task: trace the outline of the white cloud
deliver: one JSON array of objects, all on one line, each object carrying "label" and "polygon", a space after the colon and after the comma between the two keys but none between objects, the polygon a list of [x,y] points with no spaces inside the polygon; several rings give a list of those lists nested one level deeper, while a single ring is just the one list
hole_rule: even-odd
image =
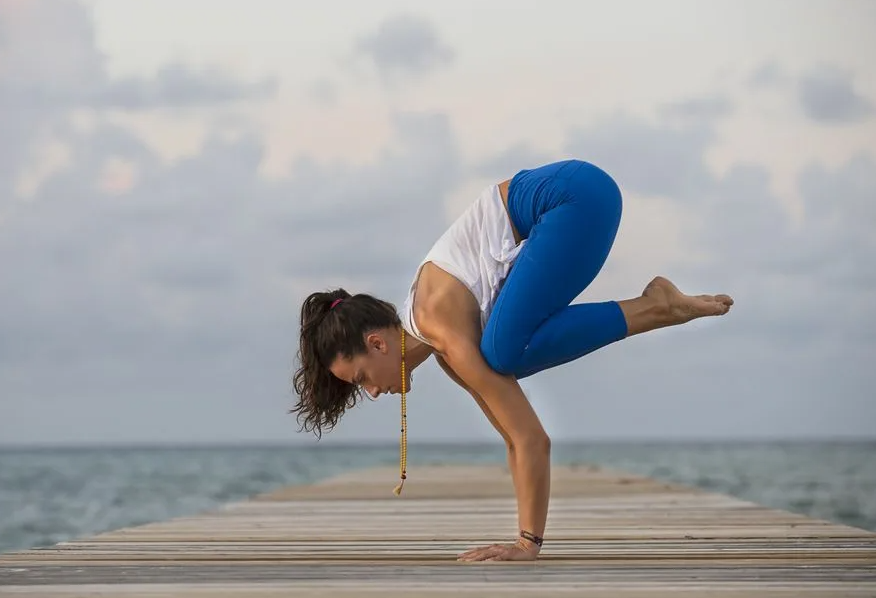
[{"label": "white cloud", "polygon": [[[0,79],[8,109],[0,112],[0,184],[8,186],[0,199],[0,295],[0,378],[3,440],[288,439],[297,427],[284,411],[292,402],[290,383],[299,301],[313,290],[341,285],[399,302],[423,253],[482,185],[524,168],[571,155],[598,163],[616,178],[625,195],[624,221],[612,256],[583,300],[632,297],[655,274],[667,275],[691,292],[730,292],[738,303],[729,317],[632,339],[525,383],[541,415],[558,436],[865,433],[876,415],[865,397],[876,380],[862,356],[872,353],[876,332],[866,315],[874,300],[874,156],[867,146],[872,119],[852,127],[820,126],[800,113],[796,85],[817,55],[852,74],[815,103],[834,118],[859,110],[848,97],[872,98],[874,79],[857,62],[861,54],[833,42],[795,52],[795,39],[819,23],[811,6],[801,30],[774,27],[782,10],[769,8],[749,30],[754,40],[732,62],[743,75],[713,76],[729,59],[716,49],[749,17],[725,4],[696,30],[675,22],[663,39],[637,45],[648,19],[612,37],[629,10],[620,7],[582,29],[573,8],[549,24],[518,15],[474,12],[462,23],[431,7],[420,20],[387,29],[400,7],[388,2],[346,15],[326,33],[259,21],[263,16],[216,7],[223,20],[207,30],[194,27],[202,15],[188,4],[156,41],[137,43],[123,20],[105,20],[99,37],[79,3],[23,2],[24,13],[6,12]],[[475,406],[433,367],[425,366],[411,402],[411,422],[419,422],[418,438],[494,436]],[[376,72],[413,85],[370,91],[354,88],[344,71],[323,70],[335,54],[355,45],[370,30],[364,49]],[[396,438],[397,402],[384,400],[348,414],[332,439]],[[258,66],[224,77],[228,39],[253,51],[237,58]],[[190,104],[241,106],[228,112],[174,110]],[[311,96],[273,95],[276,81]],[[28,200],[13,199],[9,188],[27,182]],[[197,60],[165,55],[178,42]],[[306,22],[337,22],[313,7]],[[162,10],[152,4],[139,9],[160,21]],[[849,28],[853,48],[871,43]],[[601,47],[613,57],[609,64],[592,52]],[[676,39],[699,43],[696,55]]]},{"label": "white cloud", "polygon": [[240,83],[229,78],[218,68],[198,70],[176,63],[163,65],[154,76],[147,78],[130,77],[114,80],[108,76],[104,58],[96,47],[94,28],[89,14],[80,2],[72,1],[58,3],[51,0],[33,0],[0,7],[4,41],[1,85],[4,109],[14,111],[85,106],[99,108],[119,108],[136,110],[157,107],[180,107],[224,102],[249,98],[262,98],[276,94],[277,82],[267,78],[254,83]]},{"label": "white cloud", "polygon": [[[89,427],[87,415],[112,400],[129,407],[162,394],[179,399],[168,434],[179,434],[216,400],[230,401],[245,409],[247,397],[264,408],[232,420],[252,431],[266,422],[280,435],[287,424],[279,410],[263,407],[274,397],[288,398],[297,306],[304,295],[322,284],[362,287],[397,300],[418,257],[443,227],[443,199],[459,178],[458,157],[445,120],[442,116],[403,114],[396,117],[397,135],[381,160],[365,167],[300,165],[288,178],[267,182],[257,176],[263,148],[256,137],[224,142],[212,139],[198,156],[172,165],[134,159],[130,161],[141,175],[128,192],[108,194],[94,188],[92,181],[103,172],[106,157],[116,155],[120,139],[135,146],[133,139],[106,125],[68,140],[71,145],[95,148],[74,157],[68,170],[49,179],[30,202],[16,204],[7,216],[0,241],[1,291],[6,300],[0,323],[4,343],[2,377],[7,407],[22,413],[30,412],[29,404],[71,398],[81,415],[68,414],[62,438],[80,438]],[[52,425],[32,420],[27,432],[48,435]],[[119,434],[132,434],[152,420],[143,417]],[[21,439],[15,429],[2,425],[0,437]],[[38,375],[47,359],[54,362],[52,377]],[[244,393],[243,378],[263,390]]]},{"label": "white cloud", "polygon": [[667,117],[674,117],[700,119],[704,119],[708,120],[726,116],[732,113],[734,107],[732,101],[726,96],[716,94],[705,97],[701,97],[667,103],[661,110],[662,114]]},{"label": "white cloud", "polygon": [[354,53],[368,58],[378,73],[382,82],[391,87],[403,81],[425,77],[431,71],[447,66],[453,62],[455,55],[453,50],[440,40],[440,36],[435,26],[428,19],[408,14],[402,14],[383,20],[374,32],[360,37],[354,45]]},{"label": "white cloud", "polygon": [[822,67],[811,71],[802,76],[798,84],[798,97],[805,114],[816,121],[826,123],[845,124],[858,122],[871,116],[874,111],[873,101],[863,96],[855,87],[851,74],[835,67]]},{"label": "white cloud", "polygon": [[57,151],[48,154],[46,146],[57,148],[60,131],[67,128],[73,111],[104,111],[111,109],[134,111],[161,108],[178,108],[211,106],[247,99],[262,99],[276,94],[278,81],[268,78],[251,83],[234,81],[216,68],[195,69],[178,63],[164,65],[154,76],[112,79],[108,76],[105,58],[97,48],[91,16],[79,1],[55,2],[51,0],[32,0],[27,2],[0,5],[0,36],[4,40],[0,52],[0,136],[5,140],[0,149],[0,173],[5,184],[19,196],[32,195],[43,179],[63,166]]},{"label": "white cloud", "polygon": [[570,132],[565,148],[567,153],[598,164],[616,179],[622,188],[636,192],[669,196],[682,200],[697,201],[703,189],[712,185],[712,176],[705,165],[704,152],[716,140],[713,127],[701,122],[676,125],[650,124],[628,116],[622,115],[601,120],[587,127],[576,127]]}]

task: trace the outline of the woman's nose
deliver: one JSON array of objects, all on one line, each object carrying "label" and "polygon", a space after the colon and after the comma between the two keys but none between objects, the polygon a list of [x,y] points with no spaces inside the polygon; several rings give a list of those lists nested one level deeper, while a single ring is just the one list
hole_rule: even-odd
[{"label": "woman's nose", "polygon": [[367,388],[367,390],[372,397],[372,398],[376,398],[379,396],[380,392],[379,388],[376,386],[372,386]]}]

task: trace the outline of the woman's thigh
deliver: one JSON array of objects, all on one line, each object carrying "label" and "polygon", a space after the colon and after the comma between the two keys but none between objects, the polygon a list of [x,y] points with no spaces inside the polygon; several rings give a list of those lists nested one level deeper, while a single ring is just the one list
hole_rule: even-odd
[{"label": "woman's thigh", "polygon": [[[570,175],[562,179],[550,174],[542,181],[528,181],[529,190],[542,193],[540,197],[509,197],[509,205],[517,206],[517,214],[525,214],[535,222],[522,221],[526,241],[500,291],[483,334],[481,347],[485,354],[516,354],[522,351],[539,325],[557,311],[569,305],[593,280],[604,265],[616,237],[622,212],[621,192],[610,176],[594,166],[578,162],[562,170]],[[541,203],[543,211],[531,210],[531,203]]]}]

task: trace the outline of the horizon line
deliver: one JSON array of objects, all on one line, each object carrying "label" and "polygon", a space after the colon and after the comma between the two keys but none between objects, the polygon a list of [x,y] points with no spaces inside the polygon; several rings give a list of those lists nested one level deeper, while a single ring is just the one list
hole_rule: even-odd
[{"label": "horizon line", "polygon": [[[185,441],[181,440],[89,441],[34,442],[0,442],[0,450],[103,449],[195,449],[238,448],[242,449],[259,448],[321,448],[325,446],[339,449],[352,447],[397,448],[399,442],[379,439],[347,439],[335,441],[295,440],[250,440]],[[796,444],[807,443],[826,444],[837,443],[860,444],[876,443],[876,436],[845,435],[827,435],[823,436],[731,436],[709,437],[610,437],[584,439],[560,438],[551,440],[554,446],[612,445],[682,445],[727,444],[743,445],[750,444]],[[408,442],[410,447],[440,447],[471,446],[503,448],[503,440],[471,439],[434,439]]]}]

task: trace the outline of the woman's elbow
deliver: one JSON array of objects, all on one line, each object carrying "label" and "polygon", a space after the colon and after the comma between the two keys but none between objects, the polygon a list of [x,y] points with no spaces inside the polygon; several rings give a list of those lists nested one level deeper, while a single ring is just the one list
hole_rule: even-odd
[{"label": "woman's elbow", "polygon": [[551,438],[546,434],[541,433],[537,434],[532,434],[524,436],[515,442],[512,439],[510,449],[528,453],[545,454],[549,455],[551,451]]}]

